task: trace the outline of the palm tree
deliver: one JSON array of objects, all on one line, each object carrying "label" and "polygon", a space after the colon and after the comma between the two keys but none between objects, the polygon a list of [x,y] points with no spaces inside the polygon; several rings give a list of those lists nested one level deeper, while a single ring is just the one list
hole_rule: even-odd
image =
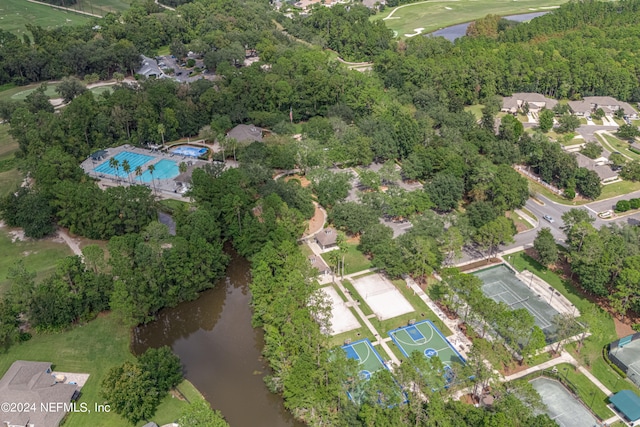
[{"label": "palm tree", "polygon": [[179,171],[180,173],[184,173],[188,170],[187,165],[185,162],[180,162],[179,167]]},{"label": "palm tree", "polygon": [[130,185],[131,185],[130,175],[131,169],[131,168],[129,163],[127,159],[123,160],[122,165],[123,170],[127,175],[127,179]]},{"label": "palm tree", "polygon": [[119,168],[120,164],[119,160],[115,158],[111,158],[109,161],[109,165],[116,170],[116,181],[119,182]]},{"label": "palm tree", "polygon": [[147,169],[150,173],[152,178],[152,183],[154,190],[154,194],[156,193],[155,182],[153,175],[153,174],[155,170],[155,166],[156,165],[152,164],[148,166]]},{"label": "palm tree", "polygon": [[140,177],[143,173],[142,169],[140,165],[138,165],[135,169],[135,173],[136,177]]},{"label": "palm tree", "polygon": [[164,142],[165,126],[161,123],[159,123],[157,129],[159,134],[160,134],[162,142],[163,148],[164,146],[165,140]]}]

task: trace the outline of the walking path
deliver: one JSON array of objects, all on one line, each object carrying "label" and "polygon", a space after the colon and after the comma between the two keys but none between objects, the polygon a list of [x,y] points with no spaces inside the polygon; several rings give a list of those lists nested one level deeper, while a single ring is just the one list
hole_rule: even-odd
[{"label": "walking path", "polygon": [[359,307],[359,303],[353,299],[351,293],[346,290],[339,279],[334,281],[342,293],[347,299],[350,304],[355,310],[358,315],[361,319],[364,324],[376,338],[378,340],[372,343],[374,345],[379,344],[385,351],[391,360],[396,366],[400,366],[400,361],[395,355],[387,344],[388,340],[382,339],[381,338],[378,332],[373,325]]},{"label": "walking path", "polygon": [[68,235],[67,231],[61,228],[58,228],[57,233],[60,238],[62,238],[75,255],[79,256],[79,257],[83,258],[83,255],[81,250],[78,244]]}]

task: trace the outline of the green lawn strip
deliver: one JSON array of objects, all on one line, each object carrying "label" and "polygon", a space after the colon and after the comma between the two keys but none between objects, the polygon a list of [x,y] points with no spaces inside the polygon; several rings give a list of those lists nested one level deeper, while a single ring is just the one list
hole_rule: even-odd
[{"label": "green lawn strip", "polygon": [[131,4],[131,0],[78,0],[76,4],[70,7],[72,9],[86,12],[103,16],[111,12],[118,13],[127,10]]},{"label": "green lawn strip", "polygon": [[[351,340],[351,342],[355,342],[367,338],[372,342],[377,340],[369,330],[367,327],[363,327],[358,329],[357,329],[332,336],[329,337],[329,342],[331,346],[340,346],[344,345],[347,340]],[[353,313],[357,318],[358,318],[357,314]]]},{"label": "green lawn strip", "polygon": [[0,124],[0,161],[8,159],[13,158],[16,151],[18,151],[19,147],[18,143],[13,139],[9,133],[10,125],[6,123],[2,123],[4,124]]},{"label": "green lawn strip", "polygon": [[360,275],[354,276],[351,277],[351,280],[355,280],[368,276],[375,274],[378,274],[375,271],[373,272],[368,272]]},{"label": "green lawn strip", "polygon": [[[596,335],[600,338],[596,340],[593,336],[586,339],[579,355],[576,350],[577,344],[573,343],[565,347],[575,358],[586,366],[606,387],[615,392],[625,388],[637,389],[628,382],[616,380],[620,377],[607,363],[602,357],[602,349],[608,344],[618,338],[613,320],[607,312],[599,311],[600,318],[598,323],[602,325],[602,330]],[[547,269],[523,252],[517,252],[509,256],[507,260],[516,270],[521,271],[527,269],[543,279],[561,293],[582,312],[594,304],[582,296],[569,281],[564,280],[552,271]]]},{"label": "green lawn strip", "polygon": [[388,332],[403,326],[407,326],[409,323],[409,321],[414,319],[418,321],[422,319],[415,317],[420,315],[415,312],[411,312],[389,319],[381,321],[376,318],[378,317],[372,317],[370,320],[374,327],[383,338],[388,336]]},{"label": "green lawn strip", "polygon": [[548,361],[551,360],[551,355],[547,352],[543,352],[535,356],[529,357],[528,357],[526,361],[527,366],[531,367],[539,365]]},{"label": "green lawn strip", "polygon": [[591,409],[601,420],[605,420],[611,417],[614,413],[607,407],[608,401],[608,396],[597,387],[592,381],[579,371],[572,365],[564,363],[555,366],[558,370],[558,376],[564,379],[573,386],[579,397],[585,405]]},{"label": "green lawn strip", "polygon": [[518,2],[489,0],[452,2],[448,1],[434,1],[414,3],[404,7],[394,8],[389,7],[370,18],[372,20],[383,20],[393,11],[392,19],[388,19],[383,21],[388,28],[397,32],[398,37],[404,38],[406,34],[414,34],[416,28],[423,28],[422,33],[428,33],[443,27],[466,22],[492,14],[506,16],[521,13],[529,13],[537,11],[544,11],[543,7],[556,6],[567,1],[564,0],[519,0]]},{"label": "green lawn strip", "polygon": [[425,320],[430,320],[441,332],[445,337],[453,334],[452,332],[429,307],[418,295],[414,294],[413,289],[406,287],[406,282],[400,279],[392,281],[397,288],[416,310],[417,313],[414,313],[414,317],[417,322]]},{"label": "green lawn strip", "polygon": [[611,152],[615,152],[617,151],[634,160],[640,160],[640,155],[628,149],[630,144],[615,137],[611,135],[607,134],[596,134],[598,141],[602,144],[604,148]]},{"label": "green lawn strip", "polygon": [[512,211],[508,211],[508,217],[512,219],[512,220],[516,226],[517,227],[519,223],[525,230],[529,230],[533,228],[533,225],[532,225],[526,220],[514,212]]},{"label": "green lawn strip", "polygon": [[[402,352],[400,349],[393,340],[388,342],[387,341],[388,346],[391,350],[394,355],[400,360],[404,360],[406,357]],[[384,338],[388,337],[389,336],[385,333]]]},{"label": "green lawn strip", "polygon": [[175,211],[188,208],[191,204],[188,202],[171,199],[165,199],[158,202],[159,209],[170,214],[174,213]]},{"label": "green lawn strip", "polygon": [[342,282],[343,286],[350,292],[354,299],[360,301],[359,307],[362,312],[366,317],[374,313],[367,304],[364,299],[356,290],[352,283],[347,279],[343,279]]},{"label": "green lawn strip", "polygon": [[624,181],[617,182],[603,186],[601,196],[596,200],[602,200],[623,195],[640,190],[640,182],[636,182],[623,180]]},{"label": "green lawn strip", "polygon": [[538,219],[531,211],[524,207],[523,207],[519,209],[521,210],[521,211],[528,215],[531,219],[536,220]]},{"label": "green lawn strip", "polygon": [[579,201],[573,200],[568,200],[561,196],[559,196],[551,191],[547,188],[542,185],[535,182],[528,178],[529,189],[551,200],[564,205],[578,206],[589,203],[589,200],[583,200]]},{"label": "green lawn strip", "polygon": [[11,32],[17,35],[30,34],[26,29],[25,24],[30,23],[48,29],[64,26],[71,26],[81,24],[88,22],[91,17],[78,14],[79,13],[65,11],[48,6],[39,4],[31,3],[24,0],[2,0],[0,9],[0,29]]},{"label": "green lawn strip", "polygon": [[18,260],[22,260],[27,270],[37,274],[36,279],[40,279],[54,271],[56,267],[57,261],[66,256],[72,255],[71,251],[65,243],[55,241],[51,238],[36,240],[20,241],[12,242],[12,237],[9,233],[10,230],[5,227],[0,229],[0,268],[0,295],[4,294],[7,290],[10,283],[7,279],[8,272],[15,264]]}]

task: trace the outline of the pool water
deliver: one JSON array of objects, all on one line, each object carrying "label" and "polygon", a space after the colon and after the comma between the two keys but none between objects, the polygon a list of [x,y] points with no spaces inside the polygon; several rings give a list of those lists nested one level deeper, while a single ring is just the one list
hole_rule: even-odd
[{"label": "pool water", "polygon": [[136,178],[136,180],[146,183],[148,183],[154,180],[163,180],[170,179],[176,177],[179,173],[179,168],[177,162],[170,160],[164,159],[156,163],[154,171],[152,175],[147,168],[142,175]]},{"label": "pool water", "polygon": [[171,150],[171,153],[178,155],[194,157],[199,157],[207,152],[207,148],[196,147],[190,146],[181,146]]},{"label": "pool water", "polygon": [[154,157],[131,152],[123,151],[112,157],[119,161],[118,169],[111,166],[107,160],[95,168],[94,167],[94,172],[102,174],[106,174],[116,176],[123,178],[127,178],[127,173],[124,172],[122,165],[124,160],[128,161],[130,168],[130,173],[134,173],[136,168],[145,164],[152,160]]}]

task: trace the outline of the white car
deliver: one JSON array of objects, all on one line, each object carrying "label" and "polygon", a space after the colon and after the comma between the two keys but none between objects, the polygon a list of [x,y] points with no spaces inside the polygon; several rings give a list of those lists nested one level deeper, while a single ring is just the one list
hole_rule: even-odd
[{"label": "white car", "polygon": [[548,215],[544,215],[543,218],[544,219],[550,223],[554,223],[554,219],[550,216]]}]

